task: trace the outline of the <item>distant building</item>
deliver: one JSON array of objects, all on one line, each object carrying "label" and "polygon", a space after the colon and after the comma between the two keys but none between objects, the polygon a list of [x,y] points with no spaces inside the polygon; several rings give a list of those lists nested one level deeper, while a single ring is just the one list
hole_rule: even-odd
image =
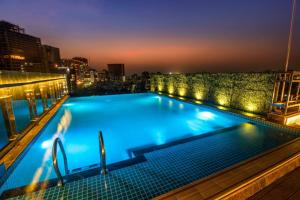
[{"label": "distant building", "polygon": [[88,59],[83,57],[74,57],[71,59],[78,61],[79,61],[86,64],[87,66],[88,62]]},{"label": "distant building", "polygon": [[88,71],[88,60],[85,58],[79,57],[75,57],[71,59],[62,59],[61,64],[61,66],[59,66],[59,69],[64,70],[67,74],[67,78],[69,89],[69,90],[71,93],[75,92],[77,88],[81,88],[85,86],[84,84],[86,79],[86,74]]},{"label": "distant building", "polygon": [[95,85],[96,82],[99,82],[97,81],[98,79],[98,75],[97,70],[93,69],[88,69],[85,74],[84,82],[84,86],[87,87],[94,85]]},{"label": "distant building", "polygon": [[77,81],[77,85],[79,85],[83,83],[84,82],[85,74],[87,70],[88,66],[88,59],[81,57],[73,57],[72,59],[75,63],[74,68],[76,73]]},{"label": "distant building", "polygon": [[104,69],[99,72],[98,73],[98,82],[104,82],[108,81],[109,77],[108,70]]},{"label": "distant building", "polygon": [[108,72],[110,80],[117,81],[125,81],[125,65],[123,64],[108,64]]},{"label": "distant building", "polygon": [[46,68],[43,68],[43,58],[42,53],[41,42],[40,38],[39,38],[26,34],[24,29],[18,26],[5,21],[0,21],[0,70],[35,71],[40,72],[44,72]]},{"label": "distant building", "polygon": [[42,45],[43,59],[45,70],[47,72],[57,72],[59,67],[61,63],[60,52],[59,48],[50,46],[48,45]]},{"label": "distant building", "polygon": [[74,93],[74,92],[76,89],[76,75],[74,67],[75,64],[73,60],[71,59],[62,59],[61,62],[61,66],[59,66],[59,70],[66,73],[67,75],[67,80],[68,88],[70,93]]}]

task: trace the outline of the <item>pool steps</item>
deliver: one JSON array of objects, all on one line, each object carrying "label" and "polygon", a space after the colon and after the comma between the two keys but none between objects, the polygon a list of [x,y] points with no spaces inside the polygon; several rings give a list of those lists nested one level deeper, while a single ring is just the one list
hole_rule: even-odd
[{"label": "pool steps", "polygon": [[198,135],[194,135],[192,134],[188,137],[178,138],[168,142],[164,144],[158,145],[154,144],[141,147],[133,148],[127,150],[129,156],[131,157],[135,157],[139,156],[158,150],[181,144],[189,142],[206,137],[208,137],[214,135],[228,132],[242,127],[248,124],[255,124],[251,122],[247,122],[241,124],[229,127],[216,130]]}]

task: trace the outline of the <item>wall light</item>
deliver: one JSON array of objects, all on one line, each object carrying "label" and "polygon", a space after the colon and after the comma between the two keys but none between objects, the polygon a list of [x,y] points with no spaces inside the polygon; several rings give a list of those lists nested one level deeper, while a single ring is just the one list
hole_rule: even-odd
[{"label": "wall light", "polygon": [[163,90],[163,86],[164,85],[160,84],[158,86],[158,91],[162,91]]},{"label": "wall light", "polygon": [[168,92],[169,94],[173,94],[174,92],[174,86],[173,85],[169,85],[168,88]]},{"label": "wall light", "polygon": [[181,96],[185,96],[186,92],[186,89],[184,88],[180,88],[179,91],[179,95]]},{"label": "wall light", "polygon": [[195,97],[197,100],[201,100],[203,97],[203,93],[198,91],[199,92],[195,92]]},{"label": "wall light", "polygon": [[251,103],[247,103],[245,107],[245,110],[252,112],[255,112],[257,110],[257,106],[255,104]]},{"label": "wall light", "polygon": [[229,104],[229,98],[225,95],[221,94],[223,95],[219,95],[218,94],[217,99],[218,104],[224,106]]}]

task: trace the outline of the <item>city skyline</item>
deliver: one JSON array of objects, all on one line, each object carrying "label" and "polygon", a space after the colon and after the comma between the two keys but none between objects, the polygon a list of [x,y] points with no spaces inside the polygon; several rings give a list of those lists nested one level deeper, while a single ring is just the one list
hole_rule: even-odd
[{"label": "city skyline", "polygon": [[[40,2],[33,0],[23,2],[19,0],[11,1],[3,0],[0,4],[0,19],[15,23],[25,28],[27,33],[40,37],[48,44],[59,47],[63,58],[70,58],[76,56],[88,57],[91,62],[91,66],[95,66],[99,69],[106,68],[106,63],[126,63],[126,72],[159,71],[165,72],[172,71],[186,72],[209,71],[258,71],[283,69],[285,60],[291,13],[291,2],[283,0],[267,0],[263,2],[256,0],[247,3],[233,0],[218,3],[206,1],[190,1],[183,3],[179,1],[153,1],[149,2],[131,1],[126,3],[121,1],[101,2],[96,1],[72,2],[68,0]],[[296,32],[294,40],[290,66],[300,66],[300,60],[300,30],[300,18],[298,13],[296,21]]]}]

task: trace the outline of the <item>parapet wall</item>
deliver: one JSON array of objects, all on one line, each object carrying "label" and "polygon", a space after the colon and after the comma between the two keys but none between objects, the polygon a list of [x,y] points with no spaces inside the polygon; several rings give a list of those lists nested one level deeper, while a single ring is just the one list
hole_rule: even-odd
[{"label": "parapet wall", "polygon": [[0,151],[1,149],[0,156],[3,155],[15,145],[19,139],[23,137],[31,128],[37,125],[37,121],[45,114],[51,111],[52,109],[68,93],[67,83],[65,75],[61,74],[53,74],[43,73],[27,72],[5,71],[0,71]]},{"label": "parapet wall", "polygon": [[66,86],[67,86],[66,78],[65,75],[61,74],[46,73],[30,72],[8,71],[0,71],[0,96],[7,95],[12,95],[14,99],[23,99],[25,98],[24,91],[27,90],[34,90],[36,94],[40,93],[39,89],[43,87],[45,88],[54,87],[58,85],[59,84]]},{"label": "parapet wall", "polygon": [[208,102],[244,111],[262,114],[266,114],[269,110],[271,104],[274,84],[276,74],[271,72],[264,73],[208,73],[186,74],[175,74],[151,75],[151,91],[156,91],[178,96],[185,97]]}]

